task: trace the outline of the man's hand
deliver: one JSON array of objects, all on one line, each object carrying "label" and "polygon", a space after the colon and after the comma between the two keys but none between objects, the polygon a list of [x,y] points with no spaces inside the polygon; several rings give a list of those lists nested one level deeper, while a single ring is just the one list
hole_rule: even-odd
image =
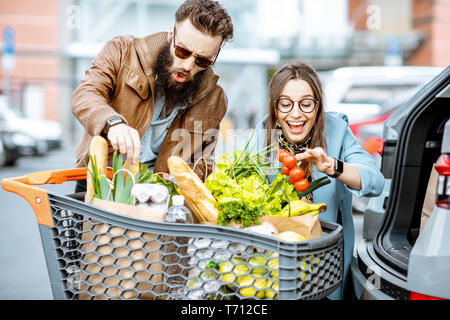
[{"label": "man's hand", "polygon": [[109,130],[107,137],[114,149],[117,150],[124,156],[133,163],[138,163],[141,149],[140,137],[138,131],[131,127],[123,123],[112,126]]}]

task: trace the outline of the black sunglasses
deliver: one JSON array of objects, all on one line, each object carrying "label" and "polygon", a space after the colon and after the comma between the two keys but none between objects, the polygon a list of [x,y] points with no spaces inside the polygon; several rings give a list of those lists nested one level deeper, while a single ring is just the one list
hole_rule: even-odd
[{"label": "black sunglasses", "polygon": [[214,64],[219,54],[220,50],[220,47],[218,52],[213,62],[211,59],[210,59],[203,56],[197,54],[183,47],[177,45],[175,39],[176,29],[174,26],[174,40],[173,42],[176,56],[181,59],[186,59],[190,57],[190,56],[194,56],[196,65],[200,67],[201,68],[206,68]]}]

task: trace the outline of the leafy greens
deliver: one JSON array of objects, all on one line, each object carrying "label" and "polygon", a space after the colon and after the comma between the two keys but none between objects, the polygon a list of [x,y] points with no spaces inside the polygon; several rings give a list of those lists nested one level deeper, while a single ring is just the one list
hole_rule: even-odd
[{"label": "leafy greens", "polygon": [[[205,184],[218,202],[219,213],[218,220],[218,225],[226,225],[233,221],[240,224],[244,228],[252,224],[259,224],[259,217],[266,215],[275,215],[289,202],[299,199],[293,185],[289,184],[285,176],[279,173],[270,184],[263,172],[264,164],[261,157],[257,154],[238,150],[234,152],[234,156],[230,158],[226,152],[216,160],[216,166],[212,174],[208,176]],[[236,175],[236,162],[243,159],[252,160],[243,162],[247,168]]]}]

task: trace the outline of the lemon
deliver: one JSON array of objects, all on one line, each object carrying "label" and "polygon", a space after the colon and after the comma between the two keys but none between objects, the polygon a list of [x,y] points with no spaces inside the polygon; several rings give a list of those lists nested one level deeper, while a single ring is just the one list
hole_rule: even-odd
[{"label": "lemon", "polygon": [[249,264],[257,268],[253,268],[251,274],[257,276],[264,276],[268,271],[269,270],[265,267],[264,267],[267,261],[267,258],[263,256],[259,255],[257,256],[251,257],[249,260]]},{"label": "lemon", "polygon": [[284,231],[278,235],[278,239],[279,237],[280,239],[292,242],[304,241],[305,239],[303,236],[295,232],[291,231]]},{"label": "lemon", "polygon": [[[237,279],[237,283],[242,287],[239,291],[240,294],[244,297],[256,296],[256,297],[261,299],[265,297],[265,293],[267,281],[267,279],[258,279],[254,280],[253,277],[249,276],[242,276]],[[255,288],[252,287],[254,286]]]},{"label": "lemon", "polygon": [[266,285],[267,289],[265,289],[265,298],[270,299],[277,299],[278,286],[278,282],[271,282],[269,279]]}]

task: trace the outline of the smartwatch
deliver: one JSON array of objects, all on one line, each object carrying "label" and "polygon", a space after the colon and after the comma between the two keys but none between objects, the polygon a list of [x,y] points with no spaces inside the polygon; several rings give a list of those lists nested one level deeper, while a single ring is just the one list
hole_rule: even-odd
[{"label": "smartwatch", "polygon": [[107,136],[108,132],[111,127],[124,122],[121,118],[117,117],[114,117],[106,121],[105,132]]},{"label": "smartwatch", "polygon": [[342,173],[344,168],[344,164],[341,160],[334,158],[334,168],[335,172],[332,176],[331,174],[330,177],[335,178],[339,177]]}]

